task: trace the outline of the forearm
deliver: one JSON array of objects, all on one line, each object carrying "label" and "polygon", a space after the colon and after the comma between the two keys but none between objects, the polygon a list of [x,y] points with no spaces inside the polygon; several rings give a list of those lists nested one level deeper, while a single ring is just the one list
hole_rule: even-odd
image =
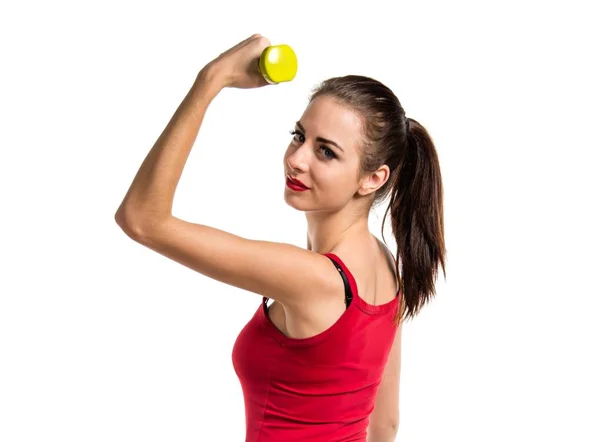
[{"label": "forearm", "polygon": [[193,85],[181,103],[143,162],[121,204],[117,212],[117,217],[129,225],[136,227],[145,222],[152,222],[162,219],[171,215],[175,191],[191,149],[195,141],[208,106],[222,88],[217,75],[205,67],[198,75]]}]

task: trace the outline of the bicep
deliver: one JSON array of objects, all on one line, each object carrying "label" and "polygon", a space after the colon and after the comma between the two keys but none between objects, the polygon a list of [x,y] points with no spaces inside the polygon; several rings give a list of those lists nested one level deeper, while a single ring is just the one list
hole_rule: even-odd
[{"label": "bicep", "polygon": [[390,428],[397,429],[399,421],[399,395],[400,377],[401,355],[401,337],[402,323],[401,321],[397,329],[386,365],[384,369],[382,380],[378,388],[376,396],[374,409],[370,416],[369,427],[373,429],[385,430]]},{"label": "bicep", "polygon": [[146,221],[144,228],[139,221],[136,228],[130,227],[121,218],[116,221],[136,241],[157,252],[208,277],[244,290],[272,298],[287,306],[305,305],[318,297],[327,296],[334,296],[339,285],[339,274],[326,256],[290,244],[248,239],[209,226],[187,222],[171,215],[167,218],[152,222]]}]

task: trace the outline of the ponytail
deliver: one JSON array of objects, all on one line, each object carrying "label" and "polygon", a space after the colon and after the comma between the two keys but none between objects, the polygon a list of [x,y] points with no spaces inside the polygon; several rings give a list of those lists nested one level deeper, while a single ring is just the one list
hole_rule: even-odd
[{"label": "ponytail", "polygon": [[435,283],[438,273],[438,265],[441,264],[445,279],[446,275],[445,265],[446,255],[444,236],[443,205],[443,189],[438,157],[432,140],[425,128],[414,119],[407,118],[407,129],[406,148],[401,150],[405,153],[389,179],[393,180],[390,203],[385,212],[383,225],[388,211],[391,212],[391,227],[397,244],[396,269],[400,275],[399,264],[402,264],[401,278],[402,302],[396,320],[398,322],[405,318],[413,318],[419,311],[435,294]]}]

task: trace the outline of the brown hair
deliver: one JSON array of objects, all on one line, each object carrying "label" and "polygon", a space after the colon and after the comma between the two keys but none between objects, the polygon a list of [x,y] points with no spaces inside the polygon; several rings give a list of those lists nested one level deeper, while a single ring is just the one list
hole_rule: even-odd
[{"label": "brown hair", "polygon": [[377,206],[391,194],[390,201],[385,213],[382,225],[382,237],[387,213],[391,212],[392,231],[397,243],[396,270],[402,265],[402,302],[396,317],[397,323],[404,318],[414,318],[424,304],[435,296],[435,283],[440,263],[446,279],[443,207],[443,190],[440,167],[434,144],[427,130],[415,119],[407,118],[404,110],[395,94],[381,82],[365,76],[349,75],[327,79],[311,91],[309,102],[322,95],[330,97],[340,104],[354,111],[361,117],[364,141],[360,167],[360,175],[374,172],[382,165],[387,164],[391,173],[385,184],[375,192],[372,207]]}]

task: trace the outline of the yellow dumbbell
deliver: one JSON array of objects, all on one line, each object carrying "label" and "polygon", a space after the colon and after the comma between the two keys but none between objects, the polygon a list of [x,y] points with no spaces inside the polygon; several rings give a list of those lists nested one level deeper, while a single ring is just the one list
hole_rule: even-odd
[{"label": "yellow dumbbell", "polygon": [[266,81],[273,85],[281,82],[291,81],[296,76],[297,68],[297,57],[291,47],[285,44],[268,46],[262,53],[259,59],[259,69]]}]

